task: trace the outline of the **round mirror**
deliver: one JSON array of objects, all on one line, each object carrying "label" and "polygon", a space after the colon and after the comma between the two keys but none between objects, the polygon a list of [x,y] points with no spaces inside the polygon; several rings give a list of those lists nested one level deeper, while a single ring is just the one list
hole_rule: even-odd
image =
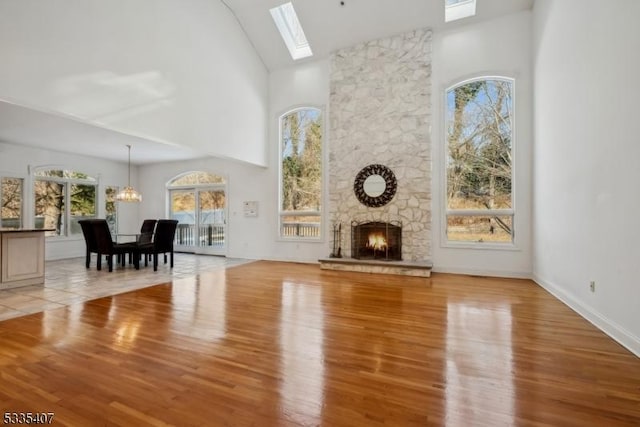
[{"label": "round mirror", "polygon": [[377,197],[384,193],[385,187],[386,189],[386,184],[384,178],[380,175],[372,175],[365,179],[363,184],[364,192],[370,197]]},{"label": "round mirror", "polygon": [[372,164],[364,168],[357,174],[354,184],[354,191],[356,196],[361,203],[370,207],[380,207],[389,203],[396,193],[397,184],[395,176],[391,170],[385,166],[378,164]]}]

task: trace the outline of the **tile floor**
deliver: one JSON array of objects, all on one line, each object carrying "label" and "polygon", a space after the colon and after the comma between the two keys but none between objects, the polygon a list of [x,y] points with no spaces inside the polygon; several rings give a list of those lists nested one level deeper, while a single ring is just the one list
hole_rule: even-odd
[{"label": "tile floor", "polygon": [[143,263],[140,270],[136,270],[130,265],[123,267],[114,265],[113,272],[109,273],[104,261],[102,271],[97,271],[95,255],[93,255],[90,269],[85,269],[85,257],[45,262],[45,284],[0,290],[0,320],[4,320],[90,300],[146,287],[180,278],[192,277],[202,272],[220,269],[251,262],[251,260],[213,256],[176,253],[174,263],[175,268],[171,269],[160,260],[157,272],[154,272],[151,264],[145,268]]}]

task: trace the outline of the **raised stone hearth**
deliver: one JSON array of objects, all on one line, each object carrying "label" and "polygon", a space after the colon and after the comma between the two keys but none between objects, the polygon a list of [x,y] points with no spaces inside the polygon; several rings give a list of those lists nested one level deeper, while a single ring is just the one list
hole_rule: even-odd
[{"label": "raised stone hearth", "polygon": [[419,277],[431,277],[432,262],[428,261],[388,261],[366,260],[361,260],[350,258],[324,258],[319,260],[321,269],[341,271],[346,271],[361,272],[377,274],[386,274],[401,275]]}]

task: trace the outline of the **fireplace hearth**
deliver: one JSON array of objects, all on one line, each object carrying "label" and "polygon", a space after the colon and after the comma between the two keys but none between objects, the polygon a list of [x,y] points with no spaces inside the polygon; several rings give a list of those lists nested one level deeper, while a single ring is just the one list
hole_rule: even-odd
[{"label": "fireplace hearth", "polygon": [[402,225],[399,221],[383,222],[359,222],[353,221],[351,225],[352,238],[351,241],[351,257],[355,259],[364,260],[393,260],[397,261],[402,260]]}]

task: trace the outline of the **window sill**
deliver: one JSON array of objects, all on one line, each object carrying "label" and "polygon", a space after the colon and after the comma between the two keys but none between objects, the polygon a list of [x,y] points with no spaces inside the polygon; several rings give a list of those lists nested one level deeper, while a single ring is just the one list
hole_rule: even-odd
[{"label": "window sill", "polygon": [[291,243],[324,243],[326,239],[322,238],[315,238],[295,237],[279,237],[276,239],[278,242]]},{"label": "window sill", "polygon": [[451,249],[458,249],[481,250],[506,251],[518,251],[522,250],[514,243],[510,243],[474,242],[460,242],[446,241],[440,245],[442,248]]}]

